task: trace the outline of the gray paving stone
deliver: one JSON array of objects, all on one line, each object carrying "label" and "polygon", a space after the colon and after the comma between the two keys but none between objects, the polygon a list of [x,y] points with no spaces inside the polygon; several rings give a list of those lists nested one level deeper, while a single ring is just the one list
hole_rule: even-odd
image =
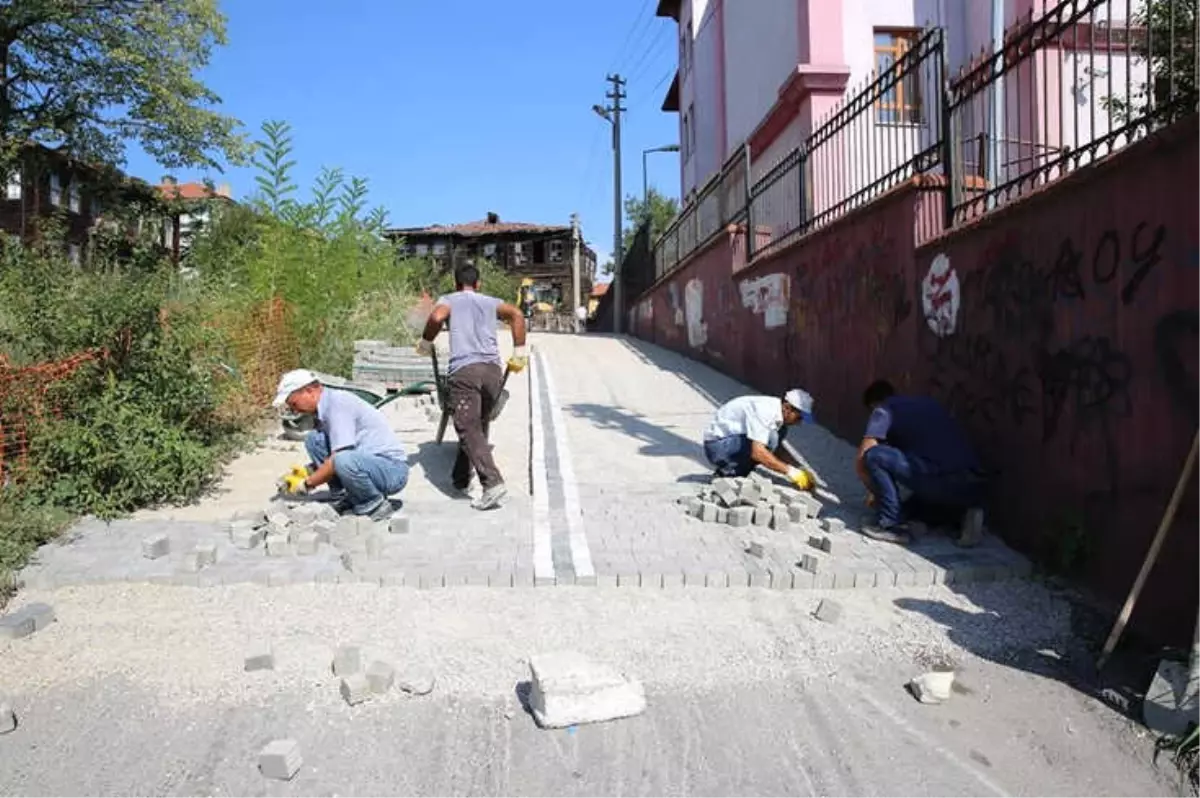
[{"label": "gray paving stone", "polygon": [[914,568],[905,561],[896,559],[883,559],[884,565],[890,569],[895,575],[895,587],[916,587],[916,573]]},{"label": "gray paving stone", "polygon": [[849,569],[843,568],[837,568],[832,572],[833,582],[833,588],[838,590],[853,589],[855,586],[855,573]]},{"label": "gray paving stone", "polygon": [[794,503],[787,506],[789,520],[795,524],[799,524],[808,518],[807,510],[807,506],[801,503]]},{"label": "gray paving stone", "polygon": [[150,559],[155,559],[168,555],[170,550],[170,538],[165,534],[160,533],[146,537],[142,542],[142,549],[143,557]]},{"label": "gray paving stone", "polygon": [[793,589],[794,581],[794,573],[792,569],[773,564],[768,568],[770,580],[770,588],[777,590],[789,590]]},{"label": "gray paving stone", "polygon": [[289,781],[296,775],[302,765],[302,757],[296,740],[286,739],[272,741],[260,751],[258,762],[259,771],[264,777],[276,780]]},{"label": "gray paving stone", "polygon": [[819,603],[814,613],[814,617],[826,623],[835,623],[841,618],[842,612],[842,608],[840,604],[830,599],[823,599]]},{"label": "gray paving stone", "polygon": [[846,531],[845,523],[841,519],[835,518],[826,518],[824,521],[824,526],[826,531],[832,534],[842,533]]},{"label": "gray paving stone", "polygon": [[593,574],[587,576],[583,576],[576,574],[574,582],[576,586],[585,587],[595,587],[597,584],[597,576]]},{"label": "gray paving stone", "polygon": [[598,587],[605,588],[613,588],[617,587],[617,577],[615,573],[607,572],[598,573],[596,577]]},{"label": "gray paving stone", "polygon": [[247,651],[244,658],[244,671],[249,672],[261,670],[273,670],[275,665],[274,654],[269,643],[259,643],[250,647]]},{"label": "gray paving stone", "polygon": [[746,554],[756,558],[763,558],[765,555],[765,549],[763,544],[758,541],[752,541],[747,545]]},{"label": "gray paving stone", "polygon": [[716,516],[716,523],[721,524],[727,524],[728,522],[730,510],[726,508],[718,508]]},{"label": "gray paving stone", "polygon": [[723,571],[714,571],[705,573],[705,586],[711,588],[725,588],[729,586],[729,576],[727,572]]},{"label": "gray paving stone", "polygon": [[618,587],[641,587],[641,574],[636,572],[622,572],[617,575],[617,583]]},{"label": "gray paving stone", "polygon": [[332,673],[336,676],[345,676],[360,672],[362,668],[362,656],[360,647],[353,645],[341,645],[336,649],[330,666]]},{"label": "gray paving stone", "polygon": [[700,520],[701,520],[707,523],[713,523],[717,521],[718,508],[716,504],[709,502],[702,502],[701,505]]},{"label": "gray paving stone", "polygon": [[793,590],[810,590],[815,588],[815,574],[804,570],[795,570],[793,573]]},{"label": "gray paving stone", "polygon": [[773,514],[770,506],[764,505],[754,508],[753,525],[761,527],[765,527],[769,526]]},{"label": "gray paving stone", "polygon": [[729,509],[728,525],[735,527],[745,527],[750,525],[753,521],[755,513],[755,509],[751,507],[742,506]]},{"label": "gray paving stone", "polygon": [[812,573],[818,573],[820,570],[821,562],[816,556],[808,554],[803,554],[800,565],[802,570]]}]

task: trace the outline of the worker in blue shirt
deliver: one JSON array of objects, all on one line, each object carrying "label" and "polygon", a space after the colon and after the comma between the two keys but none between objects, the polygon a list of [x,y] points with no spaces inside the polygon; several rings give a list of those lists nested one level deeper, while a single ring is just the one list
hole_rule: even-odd
[{"label": "worker in blue shirt", "polygon": [[[867,503],[876,510],[876,522],[863,527],[863,533],[875,539],[906,544],[911,538],[907,520],[956,520],[961,526],[959,545],[974,546],[982,539],[983,513],[981,507],[986,485],[978,460],[962,429],[941,404],[931,397],[897,395],[892,385],[885,380],[877,380],[865,390],[862,400],[871,413],[856,458],[856,470],[868,492]],[[902,506],[899,494],[901,485],[911,491],[912,497]]]}]

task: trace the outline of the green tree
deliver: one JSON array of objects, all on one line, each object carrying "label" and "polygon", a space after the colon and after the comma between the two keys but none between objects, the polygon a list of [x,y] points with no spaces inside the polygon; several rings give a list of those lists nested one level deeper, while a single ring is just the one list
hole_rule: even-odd
[{"label": "green tree", "polygon": [[656,241],[669,226],[679,212],[678,202],[673,198],[667,197],[654,188],[649,188],[645,202],[635,195],[628,195],[625,200],[624,209],[628,224],[623,231],[623,250],[628,251],[638,228],[649,218],[651,225],[651,242]]},{"label": "green tree", "polygon": [[1133,38],[1131,45],[1134,54],[1145,62],[1131,62],[1133,85],[1129,95],[1106,98],[1106,105],[1112,109],[1115,117],[1124,124],[1151,111],[1151,103],[1157,107],[1170,106],[1184,113],[1194,110],[1197,96],[1196,28],[1197,22],[1197,0],[1149,0],[1132,13],[1131,28],[1143,32]]},{"label": "green tree", "polygon": [[218,0],[9,0],[0,5],[0,139],[10,157],[15,147],[29,140],[57,148],[88,161],[122,164],[126,141],[135,141],[151,156],[168,168],[192,167],[219,168],[223,160],[241,162],[245,152],[238,121],[215,110],[221,99],[195,76],[208,63],[213,47],[225,44],[225,19],[218,9]]}]

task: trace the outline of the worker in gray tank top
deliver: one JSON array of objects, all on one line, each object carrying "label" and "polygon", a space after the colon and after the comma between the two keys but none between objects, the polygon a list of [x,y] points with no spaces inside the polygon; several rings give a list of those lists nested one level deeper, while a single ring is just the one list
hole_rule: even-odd
[{"label": "worker in gray tank top", "polygon": [[506,365],[509,372],[518,373],[527,365],[525,320],[519,309],[497,298],[479,293],[479,271],[471,262],[455,269],[456,292],[440,297],[429,317],[416,351],[427,356],[432,350],[433,342],[446,322],[450,321],[450,356],[448,372],[449,400],[459,447],[452,475],[455,489],[467,496],[473,471],[478,474],[483,493],[471,504],[475,509],[488,510],[499,507],[507,493],[503,478],[494,461],[488,441],[488,420],[500,395],[504,372],[496,334],[498,319],[510,324],[515,350]]}]

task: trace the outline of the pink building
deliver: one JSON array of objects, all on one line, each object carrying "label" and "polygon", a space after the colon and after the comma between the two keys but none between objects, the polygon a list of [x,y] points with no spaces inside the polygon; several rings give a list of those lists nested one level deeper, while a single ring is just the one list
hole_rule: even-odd
[{"label": "pink building", "polygon": [[[685,206],[743,145],[749,143],[752,180],[757,181],[805,140],[827,115],[892,64],[920,37],[922,29],[937,26],[944,30],[947,74],[953,76],[992,46],[994,6],[1000,8],[1008,35],[1057,6],[1056,0],[893,0],[658,0],[656,15],[677,21],[680,65],[661,108],[679,114],[681,193]],[[1129,80],[1127,16],[1133,16],[1146,0],[1092,0],[1095,6],[1049,56],[1036,59],[1013,72],[995,103],[979,100],[962,114],[958,131],[968,169],[975,163],[982,176],[986,159],[1000,166],[989,176],[995,181],[1029,168],[1030,162],[1066,147],[1076,148],[1107,132],[1112,121],[1104,95],[1124,96]],[[938,123],[940,85],[914,76],[877,104],[864,141],[900,141],[899,154],[882,152],[874,172],[887,172],[889,164],[919,151]],[[978,145],[996,112],[998,137],[983,151]],[[877,175],[865,172],[849,181],[867,184]]]}]

